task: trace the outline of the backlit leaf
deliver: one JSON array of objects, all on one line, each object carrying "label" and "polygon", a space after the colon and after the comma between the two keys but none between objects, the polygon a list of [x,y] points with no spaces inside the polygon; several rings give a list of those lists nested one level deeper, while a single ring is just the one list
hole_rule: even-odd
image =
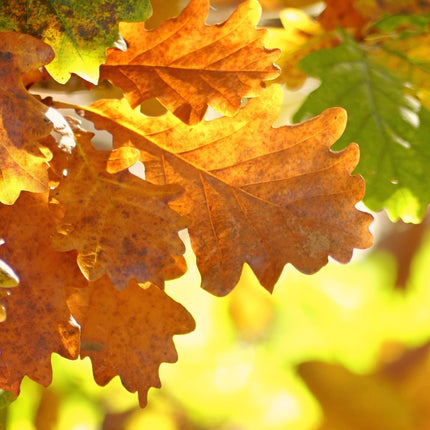
[{"label": "backlit leaf", "polygon": [[430,126],[430,111],[420,107],[412,98],[405,95],[406,83],[386,67],[377,62],[360,46],[348,37],[343,45],[335,48],[312,53],[301,61],[301,65],[309,75],[319,77],[322,81],[321,86],[310,95],[293,118],[298,121],[311,117],[330,106],[341,106],[347,109],[350,120],[350,125],[334,148],[341,149],[351,141],[357,142],[361,149],[361,158],[357,170],[366,180],[366,192],[365,203],[373,210],[387,209],[391,218],[417,222],[424,216],[427,205],[430,201],[430,172],[428,168],[430,160],[430,148],[428,141]]},{"label": "backlit leaf", "polygon": [[168,109],[184,122],[194,124],[202,120],[208,105],[226,115],[234,115],[240,107],[243,96],[258,96],[264,87],[264,80],[273,79],[279,74],[279,69],[272,64],[280,54],[279,50],[268,50],[263,46],[266,30],[255,30],[262,10],[256,0],[249,0],[243,3],[224,24],[207,26],[204,20],[208,12],[209,0],[191,0],[190,4],[177,18],[166,21],[157,28],[151,31],[145,30],[145,23],[120,23],[120,31],[127,43],[127,52],[116,49],[109,50],[106,62],[101,68],[101,79],[106,78],[122,89],[131,105],[135,107],[145,100],[156,97]]},{"label": "backlit leaf", "polygon": [[99,67],[106,57],[106,49],[112,46],[119,39],[118,26],[118,21],[143,21],[151,15],[151,6],[149,0],[96,0],[92,1],[66,0],[10,0],[0,2],[0,29],[14,30],[30,34],[48,43],[55,50],[55,59],[46,67],[49,72],[58,82],[63,83],[67,82],[72,72],[96,84],[99,76]]},{"label": "backlit leaf", "polygon": [[132,145],[141,150],[141,159],[145,165],[147,180],[158,184],[179,183],[186,189],[186,195],[172,205],[178,212],[192,220],[189,230],[204,288],[217,295],[227,294],[238,281],[244,262],[251,266],[263,286],[271,291],[285,264],[290,263],[305,273],[313,273],[326,264],[329,255],[342,262],[350,261],[353,247],[364,248],[370,246],[372,239],[367,229],[372,217],[355,209],[355,205],[364,195],[364,181],[358,176],[349,176],[359,160],[358,147],[354,144],[338,154],[329,149],[342,133],[346,122],[345,112],[338,108],[328,110],[320,116],[298,126],[270,127],[277,117],[282,101],[281,88],[275,85],[267,89],[264,95],[250,101],[233,119],[226,117],[189,127],[170,114],[155,118],[146,118],[123,101],[98,101],[85,111],[85,116],[94,122],[97,128],[109,130],[113,135],[115,147]]},{"label": "backlit leaf", "polygon": [[164,272],[176,264],[174,257],[184,253],[184,246],[176,232],[186,227],[186,221],[168,207],[168,202],[179,197],[184,191],[177,185],[160,186],[151,184],[133,175],[126,169],[135,162],[138,156],[138,151],[132,148],[121,148],[112,152],[96,150],[91,143],[92,134],[76,130],[77,146],[70,158],[67,169],[68,173],[62,180],[58,188],[52,192],[52,197],[65,206],[65,215],[58,227],[58,233],[52,238],[55,248],[62,251],[78,250],[78,264],[85,277],[90,280],[96,280],[106,273],[110,276],[115,286],[120,289],[125,289],[132,278],[142,282],[151,281],[162,287],[166,276]]},{"label": "backlit leaf", "polygon": [[151,387],[161,387],[158,373],[160,362],[176,362],[177,355],[172,339],[173,335],[188,333],[194,329],[194,321],[186,309],[172,299],[156,286],[150,285],[144,289],[135,282],[131,282],[123,292],[115,289],[109,279],[105,276],[97,281],[88,283],[86,288],[69,288],[67,302],[73,315],[81,326],[81,357],[91,357],[95,379],[98,384],[105,385],[115,376],[119,375],[124,386],[131,392],[138,391],[141,408],[146,405],[147,390]]},{"label": "backlit leaf", "polygon": [[13,266],[20,278],[20,285],[14,289],[2,301],[7,311],[7,320],[0,324],[0,387],[18,395],[22,378],[26,375],[44,386],[49,385],[52,379],[51,354],[55,352],[65,357],[73,359],[77,358],[79,351],[79,328],[73,321],[67,307],[64,289],[65,285],[79,286],[84,280],[74,262],[75,255],[56,252],[51,249],[49,236],[55,231],[55,220],[48,208],[47,194],[23,194],[13,206],[0,205],[0,235],[6,242],[0,249],[0,256]]},{"label": "backlit leaf", "polygon": [[47,108],[27,92],[21,80],[21,76],[25,73],[43,66],[52,60],[54,54],[48,45],[30,36],[11,32],[0,32],[0,181],[0,202],[6,204],[13,204],[23,190],[39,193],[48,191],[48,182],[47,163],[51,158],[52,154],[48,149],[38,144],[37,140],[48,135],[52,127],[45,115]]}]

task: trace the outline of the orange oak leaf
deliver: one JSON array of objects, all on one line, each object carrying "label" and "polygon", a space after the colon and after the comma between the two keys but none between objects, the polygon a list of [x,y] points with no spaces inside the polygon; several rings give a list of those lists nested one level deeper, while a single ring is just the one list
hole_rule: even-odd
[{"label": "orange oak leaf", "polygon": [[178,334],[185,334],[195,329],[195,322],[186,309],[172,299],[156,286],[151,285],[144,289],[132,281],[124,291],[119,291],[114,288],[108,277],[104,276],[96,282],[90,282],[86,288],[69,288],[67,301],[72,313],[81,326],[81,357],[90,357],[93,365],[94,378],[99,385],[106,385],[114,376],[119,375],[125,388],[132,392],[138,391],[140,406],[144,407],[147,401],[146,397],[149,387],[161,387],[158,370],[160,362],[177,362],[177,353],[171,336]]},{"label": "orange oak leaf", "polygon": [[127,102],[114,100],[98,101],[86,109],[85,117],[93,121],[97,128],[111,131],[115,146],[132,145],[141,150],[141,159],[145,165],[147,180],[156,183],[180,183],[186,190],[185,196],[170,205],[181,214],[192,220],[189,232],[201,275],[203,288],[217,295],[227,294],[238,281],[244,262],[249,264],[264,287],[271,291],[285,264],[291,263],[302,272],[313,273],[326,264],[329,255],[342,263],[350,260],[353,248],[365,248],[371,246],[372,238],[367,228],[373,216],[356,210],[355,205],[364,195],[364,181],[359,175],[351,176],[359,157],[358,145],[352,144],[340,152],[332,152],[329,148],[342,135],[346,122],[346,112],[340,108],[328,109],[319,116],[298,125],[272,128],[282,104],[282,89],[272,84],[261,97],[251,100],[233,119],[226,117],[192,126],[185,125],[169,113],[161,117],[149,118],[130,108]]},{"label": "orange oak leaf", "polygon": [[10,32],[0,32],[1,43],[0,48],[0,202],[7,204],[13,204],[23,190],[38,193],[48,191],[48,182],[47,163],[51,158],[51,152],[46,148],[38,144],[37,140],[50,134],[51,124],[45,116],[47,108],[27,92],[21,80],[21,76],[26,73],[37,69],[48,63],[53,59],[54,53],[48,45],[28,35]]},{"label": "orange oak leaf", "polygon": [[123,90],[130,104],[135,107],[145,100],[157,97],[165,107],[183,121],[189,124],[195,124],[201,121],[209,105],[221,113],[229,116],[233,115],[240,109],[242,97],[259,95],[265,86],[263,81],[274,78],[279,75],[279,70],[273,63],[280,54],[278,49],[268,50],[263,46],[266,30],[255,28],[261,14],[261,8],[256,0],[249,0],[242,4],[224,24],[208,26],[204,22],[209,6],[209,0],[191,0],[189,4],[177,18],[166,21],[153,31],[145,30],[144,23],[120,23],[120,32],[127,42],[128,47],[126,52],[115,49],[109,49],[105,65],[101,66],[101,79],[108,79]]},{"label": "orange oak leaf", "polygon": [[64,289],[66,285],[78,286],[86,282],[75,264],[75,255],[68,253],[61,253],[51,250],[49,235],[55,231],[56,223],[49,208],[47,194],[32,194],[24,193],[13,206],[0,205],[0,237],[4,238],[5,244],[0,247],[0,256],[13,266],[20,279],[20,284],[1,300],[7,311],[7,320],[0,324],[0,387],[18,395],[21,382],[25,375],[45,386],[49,385],[52,379],[51,354],[55,352],[67,358],[77,359],[79,351],[79,328],[73,320],[67,307]]},{"label": "orange oak leaf", "polygon": [[114,151],[101,151],[94,148],[90,142],[93,134],[75,130],[77,145],[70,158],[66,176],[52,193],[52,197],[65,207],[65,214],[58,226],[58,232],[52,237],[55,249],[62,251],[78,250],[78,264],[82,272],[88,280],[96,280],[107,273],[117,288],[125,289],[132,278],[142,282],[150,281],[162,287],[170,269],[176,264],[175,256],[183,254],[185,248],[177,233],[187,225],[186,220],[182,218],[168,206],[168,202],[179,197],[183,193],[183,189],[177,185],[160,186],[151,184],[133,175],[126,169],[138,160],[138,151],[133,148],[120,148]]}]

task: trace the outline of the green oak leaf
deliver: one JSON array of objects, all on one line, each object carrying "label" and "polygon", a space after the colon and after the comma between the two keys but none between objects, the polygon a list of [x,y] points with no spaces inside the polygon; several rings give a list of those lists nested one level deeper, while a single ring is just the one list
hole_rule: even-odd
[{"label": "green oak leaf", "polygon": [[13,30],[32,35],[46,42],[54,49],[56,57],[46,68],[53,78],[62,83],[66,83],[72,72],[89,81],[96,84],[99,77],[99,66],[105,61],[107,48],[112,47],[119,38],[118,21],[144,21],[151,15],[152,9],[149,0],[95,0],[91,1],[69,0],[0,0],[0,30]]},{"label": "green oak leaf", "polygon": [[408,222],[419,222],[423,217],[430,199],[430,111],[423,107],[414,99],[406,94],[408,89],[407,83],[389,69],[372,58],[369,52],[346,35],[344,43],[336,48],[314,52],[303,59],[300,65],[307,74],[321,79],[321,85],[309,95],[294,117],[296,122],[315,116],[329,106],[341,106],[348,111],[348,125],[342,137],[332,148],[339,151],[351,142],[359,143],[361,155],[360,161],[356,169],[366,180],[366,194],[364,202],[370,209],[376,211],[386,208],[391,219],[396,220],[400,218]]}]

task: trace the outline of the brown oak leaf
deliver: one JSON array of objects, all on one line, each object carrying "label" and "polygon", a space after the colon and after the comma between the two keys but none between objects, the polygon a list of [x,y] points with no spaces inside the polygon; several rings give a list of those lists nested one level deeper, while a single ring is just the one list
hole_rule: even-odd
[{"label": "brown oak leaf", "polygon": [[177,185],[160,186],[151,184],[133,175],[126,169],[138,160],[138,151],[133,148],[120,148],[114,151],[101,151],[94,148],[91,143],[92,134],[76,129],[75,134],[77,145],[70,158],[67,168],[67,176],[62,179],[59,186],[51,194],[53,198],[65,207],[65,214],[58,226],[58,232],[52,237],[55,249],[62,251],[78,250],[78,264],[82,272],[88,280],[96,280],[107,273],[116,287],[124,290],[132,278],[142,282],[150,281],[162,287],[166,278],[171,276],[171,268],[176,265],[175,257],[183,254],[185,248],[177,233],[187,225],[187,221],[169,208],[168,202],[179,197],[183,193],[183,189]]},{"label": "brown oak leaf", "polygon": [[371,246],[372,238],[368,228],[373,216],[356,210],[355,205],[364,195],[364,181],[359,175],[351,176],[359,157],[358,145],[352,144],[339,153],[329,149],[342,133],[346,123],[346,112],[340,108],[330,108],[317,117],[301,124],[276,128],[271,126],[277,118],[282,102],[282,89],[272,84],[260,98],[252,99],[233,119],[226,117],[188,127],[169,113],[159,118],[148,118],[130,108],[127,102],[114,100],[98,101],[86,109],[85,116],[94,122],[97,128],[107,130],[113,134],[114,146],[133,145],[141,150],[141,159],[145,165],[147,180],[158,184],[179,183],[186,189],[185,196],[170,205],[181,214],[192,220],[189,232],[201,275],[203,288],[217,295],[227,294],[238,281],[244,262],[249,264],[264,287],[271,292],[285,264],[291,263],[302,272],[313,273],[326,264],[329,255],[342,263],[350,260],[353,248],[365,248]]},{"label": "brown oak leaf", "polygon": [[157,28],[151,31],[145,30],[145,23],[120,23],[120,33],[127,42],[128,47],[126,52],[116,49],[109,49],[106,62],[101,68],[101,79],[108,79],[123,90],[130,104],[135,107],[145,100],[156,97],[170,111],[187,124],[195,124],[202,120],[208,105],[225,115],[233,115],[240,109],[242,97],[259,95],[265,86],[263,81],[274,78],[279,75],[279,70],[273,63],[281,53],[278,49],[268,50],[263,46],[266,30],[255,28],[261,14],[261,8],[256,0],[249,0],[242,4],[224,24],[208,26],[204,22],[209,6],[209,0],[191,0],[189,4],[177,18],[166,21]]},{"label": "brown oak leaf", "polygon": [[160,362],[177,362],[177,353],[171,336],[178,334],[185,334],[195,329],[195,322],[186,309],[172,299],[156,286],[151,285],[144,289],[135,282],[131,282],[124,291],[119,291],[114,288],[108,277],[104,276],[96,282],[90,282],[86,288],[69,288],[67,301],[72,313],[81,326],[81,357],[90,357],[93,365],[94,378],[99,385],[106,385],[114,376],[119,375],[125,388],[132,392],[138,391],[140,406],[144,407],[147,401],[146,397],[149,387],[161,387],[158,370]]},{"label": "brown oak leaf", "polygon": [[0,48],[0,202],[7,204],[13,204],[23,190],[38,193],[48,191],[48,183],[47,162],[51,159],[52,153],[36,141],[40,138],[49,135],[51,128],[49,120],[45,117],[46,107],[27,92],[21,80],[21,76],[48,63],[53,59],[54,53],[48,45],[28,35],[10,32],[0,32],[1,43]]},{"label": "brown oak leaf", "polygon": [[76,359],[79,352],[79,327],[74,323],[66,304],[65,285],[77,286],[86,282],[74,262],[75,258],[74,254],[54,252],[50,246],[49,235],[55,231],[55,220],[48,206],[47,194],[32,194],[24,193],[13,206],[0,205],[0,237],[4,238],[5,244],[0,247],[0,256],[13,266],[20,279],[20,284],[1,300],[7,310],[7,320],[0,324],[0,388],[19,394],[21,381],[25,375],[45,386],[49,385],[52,379],[51,354],[55,352],[67,358]]}]

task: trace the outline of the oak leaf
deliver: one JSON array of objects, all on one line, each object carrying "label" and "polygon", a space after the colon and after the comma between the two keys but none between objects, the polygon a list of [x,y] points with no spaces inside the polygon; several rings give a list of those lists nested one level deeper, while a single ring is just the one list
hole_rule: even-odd
[{"label": "oak leaf", "polygon": [[119,291],[114,288],[108,277],[104,276],[96,282],[90,282],[86,288],[69,288],[67,301],[72,313],[81,327],[81,357],[90,357],[92,361],[95,381],[101,385],[106,385],[114,376],[119,375],[125,388],[132,392],[138,391],[141,408],[146,405],[147,390],[151,387],[161,387],[158,373],[158,368],[161,362],[176,362],[177,355],[172,339],[173,335],[189,333],[195,326],[193,318],[184,308],[156,286],[150,285],[144,289],[135,282],[131,282],[124,291]]},{"label": "oak leaf", "polygon": [[112,46],[119,39],[118,20],[131,21],[143,21],[151,14],[151,6],[149,0],[96,0],[92,2],[73,0],[64,1],[58,0],[32,0],[30,6],[26,0],[9,0],[0,2],[0,29],[20,31],[40,38],[51,46],[55,52],[55,59],[46,67],[52,77],[61,83],[65,83],[69,80],[71,73],[75,73],[96,85],[99,75],[99,65],[105,61],[107,48]]},{"label": "oak leaf", "polygon": [[349,261],[354,247],[366,249],[372,242],[368,227],[372,217],[355,209],[355,205],[364,195],[364,182],[360,176],[350,176],[358,161],[359,154],[357,145],[351,145],[342,152],[334,153],[329,148],[342,134],[346,121],[346,114],[341,108],[334,108],[311,120],[297,126],[271,127],[279,112],[282,102],[282,92],[280,86],[272,85],[261,97],[251,100],[233,119],[226,117],[192,126],[185,125],[169,113],[159,118],[146,118],[123,101],[99,101],[87,108],[84,116],[94,122],[97,128],[107,130],[113,134],[114,146],[132,145],[141,150],[141,160],[145,164],[147,180],[158,184],[179,183],[186,189],[185,196],[170,205],[181,214],[193,220],[189,231],[201,276],[203,288],[217,295],[225,295],[237,284],[244,262],[250,265],[263,286],[271,291],[285,264],[290,263],[305,273],[313,273],[326,264],[329,255],[341,262]]},{"label": "oak leaf", "polygon": [[65,208],[65,214],[58,226],[58,232],[52,237],[55,249],[63,251],[78,250],[78,264],[82,272],[88,280],[96,280],[107,272],[117,288],[125,289],[130,279],[135,279],[141,282],[151,281],[162,287],[168,271],[177,264],[174,256],[180,256],[185,248],[176,232],[186,227],[186,221],[168,207],[168,202],[179,197],[184,191],[177,185],[160,186],[151,184],[131,174],[127,169],[136,162],[139,156],[135,148],[120,148],[114,151],[101,151],[94,148],[91,143],[92,134],[77,130],[75,134],[77,145],[70,158],[67,168],[67,176],[62,179],[59,186],[50,195]]},{"label": "oak leaf", "polygon": [[74,262],[76,257],[68,253],[61,253],[51,250],[49,237],[55,230],[55,220],[48,206],[47,194],[32,194],[24,193],[13,206],[0,205],[0,216],[2,220],[0,227],[0,236],[4,238],[5,244],[0,247],[0,256],[14,267],[20,279],[20,284],[1,300],[7,311],[7,320],[0,324],[0,387],[18,395],[22,379],[25,375],[45,386],[49,385],[52,379],[51,354],[55,352],[67,358],[76,359],[79,352],[79,328],[73,320],[67,307],[64,289],[66,285],[78,286],[85,281]]},{"label": "oak leaf", "polygon": [[51,124],[45,116],[47,108],[27,92],[21,80],[21,76],[25,73],[39,68],[51,61],[54,55],[52,49],[44,43],[30,36],[11,32],[0,32],[1,43],[0,48],[0,202],[7,204],[13,204],[23,190],[38,193],[48,191],[48,183],[47,162],[51,159],[52,155],[48,148],[41,146],[37,140],[50,134]]},{"label": "oak leaf", "polygon": [[386,208],[391,219],[396,220],[400,218],[407,222],[418,222],[423,218],[430,200],[430,173],[428,166],[430,159],[430,148],[428,144],[430,125],[430,111],[406,95],[410,84],[387,67],[377,61],[369,50],[355,42],[352,38],[345,36],[344,43],[338,47],[311,53],[301,61],[301,68],[311,76],[321,78],[321,85],[309,95],[293,118],[297,122],[311,117],[329,106],[337,105],[347,109],[350,123],[341,139],[335,144],[335,149],[341,149],[352,141],[358,142],[361,149],[361,156],[357,171],[366,179],[366,194],[364,202],[370,209],[377,211]]},{"label": "oak leaf", "polygon": [[258,96],[264,87],[264,80],[273,79],[279,74],[279,69],[272,64],[280,54],[279,49],[269,50],[263,46],[266,30],[255,28],[261,13],[261,8],[256,0],[249,0],[242,4],[224,24],[206,26],[204,19],[209,7],[209,0],[192,0],[177,18],[166,21],[157,28],[151,31],[145,30],[145,23],[120,23],[120,31],[127,43],[128,47],[126,52],[110,48],[105,65],[101,65],[101,79],[108,79],[123,90],[130,104],[135,107],[145,100],[156,97],[169,110],[186,123],[195,124],[202,120],[208,105],[223,114],[232,116],[239,110],[243,96]]}]

